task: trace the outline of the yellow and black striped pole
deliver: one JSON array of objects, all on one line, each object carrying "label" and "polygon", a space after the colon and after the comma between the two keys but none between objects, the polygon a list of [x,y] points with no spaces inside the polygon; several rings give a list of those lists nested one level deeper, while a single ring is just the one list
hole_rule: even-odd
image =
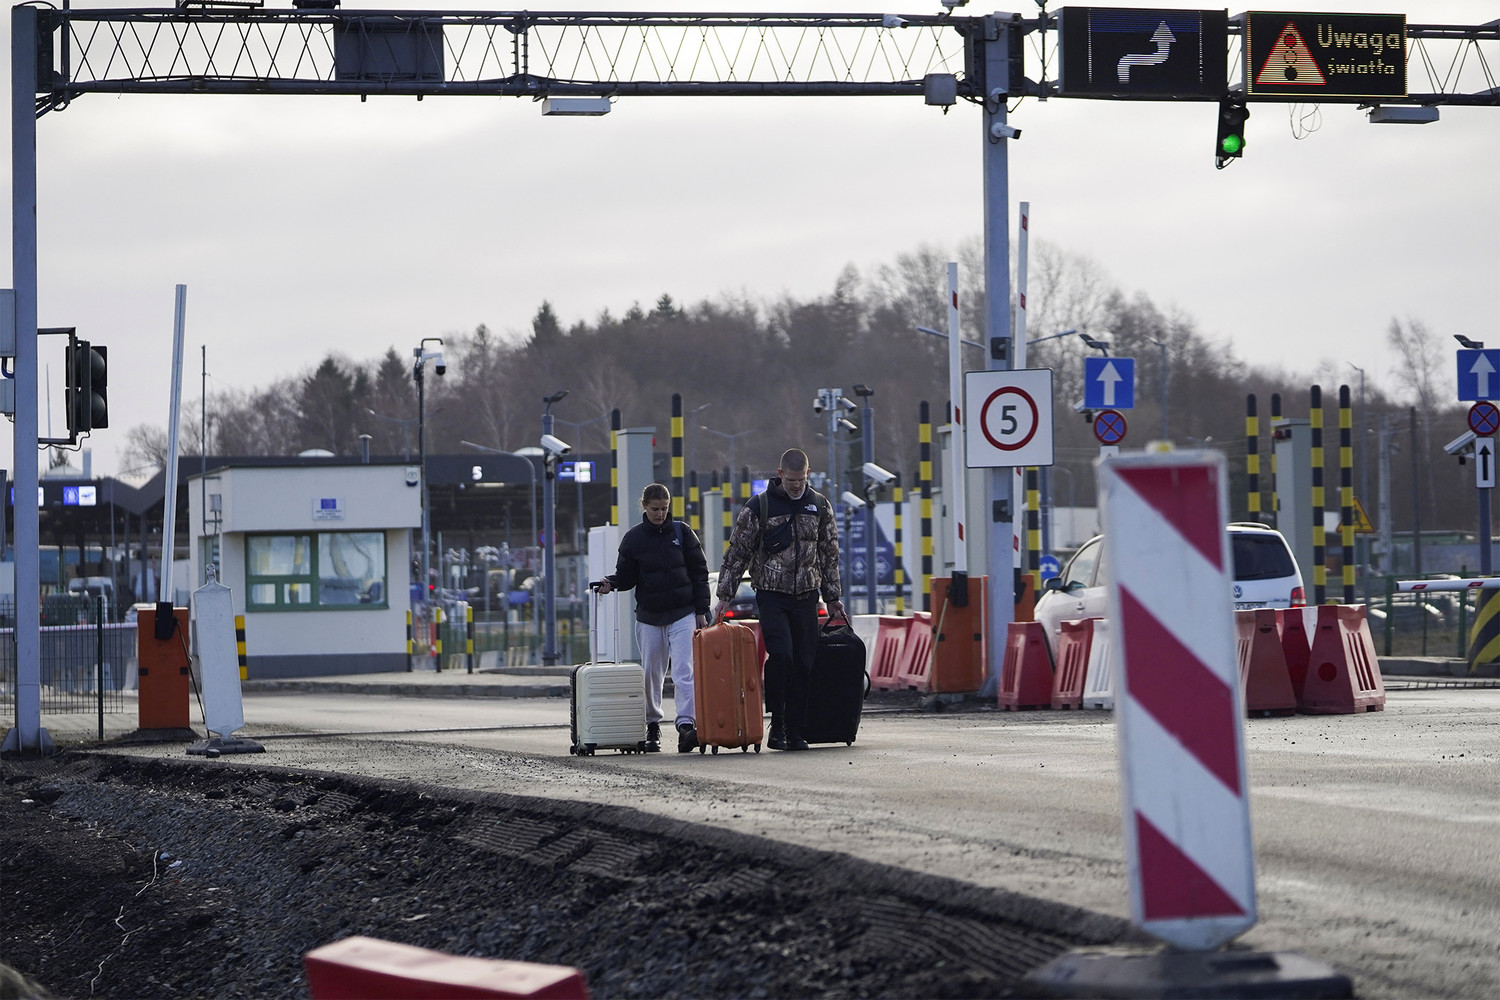
[{"label": "yellow and black striped pole", "polygon": [[1270,424],[1273,442],[1270,457],[1270,518],[1269,523],[1274,527],[1280,527],[1278,523],[1279,515],[1279,495],[1277,491],[1277,459],[1274,444],[1276,431],[1282,419],[1281,404],[1281,397],[1279,393],[1273,393],[1271,397]]},{"label": "yellow and black striped pole", "polygon": [[893,576],[895,591],[895,611],[897,616],[903,615],[905,608],[905,578],[903,556],[903,519],[904,497],[901,474],[897,472],[893,485],[894,515],[894,530],[893,551],[894,559]]},{"label": "yellow and black striped pole", "polygon": [[474,614],[472,606],[465,604],[466,657],[467,673],[474,673],[475,662],[474,657],[474,645],[475,631]]},{"label": "yellow and black striped pole", "polygon": [[683,519],[685,510],[685,487],[683,445],[683,405],[681,393],[673,393],[671,400],[671,473],[673,484],[672,510],[671,515],[673,519]]},{"label": "yellow and black striped pole", "polygon": [[741,471],[739,488],[741,503],[746,502],[752,497],[752,482],[749,466],[742,466]]},{"label": "yellow and black striped pole", "polygon": [[1346,384],[1339,387],[1340,509],[1341,574],[1343,589],[1343,603],[1352,605],[1355,601],[1354,512],[1354,498],[1352,482],[1353,449],[1352,444],[1352,413],[1350,387]]},{"label": "yellow and black striped pole", "polygon": [[609,450],[610,454],[610,516],[609,523],[616,526],[620,525],[619,512],[619,476],[618,435],[621,428],[621,411],[616,407],[611,413]]},{"label": "yellow and black striped pole", "polygon": [[1310,434],[1311,438],[1312,528],[1314,590],[1314,605],[1324,605],[1326,597],[1326,541],[1324,520],[1325,506],[1323,430],[1324,417],[1321,388],[1315,385],[1310,388]]},{"label": "yellow and black striped pole", "polygon": [[689,527],[696,533],[701,530],[702,522],[700,517],[701,499],[697,470],[688,470]]},{"label": "yellow and black striped pole", "polygon": [[920,493],[920,521],[919,528],[921,552],[921,559],[918,594],[914,595],[913,606],[931,612],[930,591],[933,567],[932,494],[933,489],[932,450],[932,428],[929,403],[924,400],[919,403],[919,467],[917,487]]},{"label": "yellow and black striped pole", "polygon": [[1260,521],[1261,497],[1259,479],[1260,466],[1259,443],[1259,424],[1257,410],[1257,397],[1251,393],[1247,397],[1246,420],[1246,448],[1247,504],[1248,520]]},{"label": "yellow and black striped pole", "polygon": [[1026,565],[1027,574],[1031,577],[1034,595],[1041,593],[1040,565],[1041,551],[1039,469],[1035,467],[1028,467],[1025,472],[1026,500],[1026,511],[1025,515],[1027,552]]},{"label": "yellow and black striped pole", "polygon": [[439,671],[443,670],[443,626],[445,619],[444,611],[441,605],[435,605],[433,611],[433,619],[432,630],[433,638],[434,664],[435,670]]},{"label": "yellow and black striped pole", "polygon": [[413,613],[409,608],[406,613],[406,637],[407,671],[411,673],[414,669],[414,648],[413,625]]},{"label": "yellow and black striped pole", "polygon": [[1500,590],[1494,589],[1478,589],[1473,628],[1470,634],[1467,656],[1470,673],[1476,673],[1479,666],[1494,663],[1500,659]]},{"label": "yellow and black striped pole", "polygon": [[235,620],[235,630],[240,680],[248,680],[248,666],[245,623],[246,619],[244,615],[236,615]]}]

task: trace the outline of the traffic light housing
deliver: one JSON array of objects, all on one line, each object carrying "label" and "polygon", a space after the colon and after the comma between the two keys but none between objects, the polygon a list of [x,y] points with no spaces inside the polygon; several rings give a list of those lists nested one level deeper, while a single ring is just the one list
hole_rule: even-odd
[{"label": "traffic light housing", "polygon": [[1242,157],[1245,144],[1245,125],[1250,113],[1242,99],[1220,100],[1217,121],[1216,168],[1223,169],[1231,159]]},{"label": "traffic light housing", "polygon": [[107,376],[107,348],[96,346],[87,341],[75,340],[70,346],[67,358],[65,403],[70,434],[76,435],[108,427]]}]

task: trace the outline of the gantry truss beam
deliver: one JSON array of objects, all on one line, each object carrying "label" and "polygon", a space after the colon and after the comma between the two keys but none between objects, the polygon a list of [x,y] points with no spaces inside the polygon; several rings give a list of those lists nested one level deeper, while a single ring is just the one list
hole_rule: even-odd
[{"label": "gantry truss beam", "polygon": [[[459,95],[541,97],[577,95],[921,95],[927,76],[952,75],[959,98],[982,98],[978,52],[1002,17],[1030,37],[1013,51],[1015,79],[1028,55],[1040,69],[1055,65],[1056,17],[856,14],[716,14],[277,10],[213,7],[73,11],[39,8],[38,113],[60,108],[85,93],[201,93]],[[1500,21],[1481,25],[1408,24],[1409,96],[1383,104],[1500,105]],[[1029,81],[1011,88],[1012,96],[1050,96],[1056,86]],[[1230,20],[1232,48],[1242,25]]]}]

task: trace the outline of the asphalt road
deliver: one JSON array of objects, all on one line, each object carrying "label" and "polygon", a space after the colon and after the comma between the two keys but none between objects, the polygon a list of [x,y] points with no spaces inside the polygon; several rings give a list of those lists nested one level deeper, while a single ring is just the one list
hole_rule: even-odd
[{"label": "asphalt road", "polygon": [[[268,764],[416,780],[448,786],[617,805],[855,856],[1128,917],[1114,726],[1109,714],[1049,712],[869,713],[854,747],[819,747],[810,752],[569,756],[566,698],[425,698],[284,691],[245,694],[245,735],[263,740],[267,754],[221,759],[217,765]],[[1391,690],[1385,712],[1351,716],[1300,716],[1247,721],[1260,920],[1240,941],[1256,949],[1297,951],[1348,972],[1363,997],[1492,997],[1500,990],[1500,690]],[[178,745],[130,747],[133,754],[181,756]]]}]

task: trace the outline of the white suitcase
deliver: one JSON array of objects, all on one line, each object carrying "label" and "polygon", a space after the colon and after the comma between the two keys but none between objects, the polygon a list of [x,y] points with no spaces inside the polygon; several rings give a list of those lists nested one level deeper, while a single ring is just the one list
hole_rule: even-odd
[{"label": "white suitcase", "polygon": [[[594,662],[577,666],[571,674],[570,692],[571,754],[588,757],[601,749],[612,749],[627,753],[644,753],[646,748],[645,671],[640,663],[606,663]],[[595,589],[593,624],[598,622],[598,594]]]}]

